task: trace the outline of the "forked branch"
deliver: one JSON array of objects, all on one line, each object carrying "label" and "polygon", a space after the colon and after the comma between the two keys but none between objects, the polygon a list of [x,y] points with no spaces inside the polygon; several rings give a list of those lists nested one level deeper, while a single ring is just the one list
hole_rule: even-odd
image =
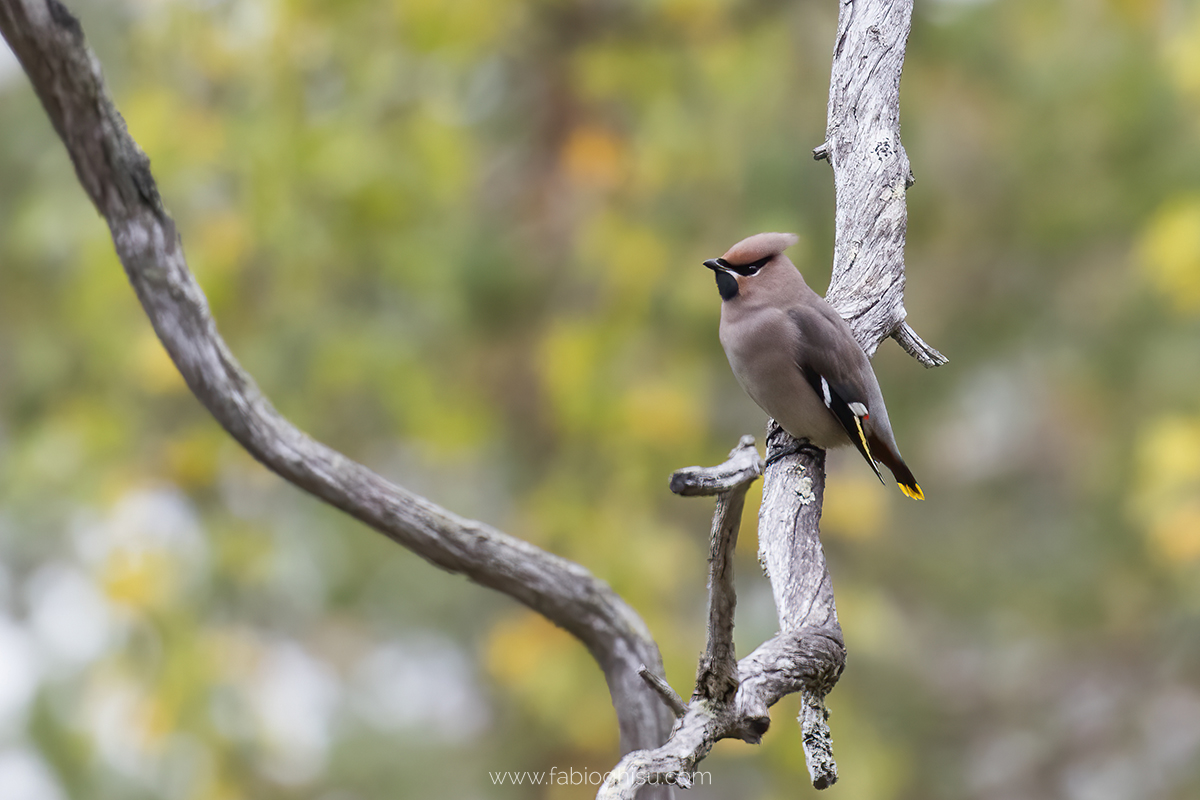
[{"label": "forked branch", "polygon": [[[598,798],[631,798],[644,783],[689,786],[695,768],[719,739],[734,738],[757,744],[770,726],[769,708],[787,694],[802,693],[804,747],[814,785],[821,789],[837,781],[822,699],[840,675],[845,655],[824,557],[815,531],[823,490],[824,451],[809,449],[771,464],[766,473],[778,477],[765,488],[759,526],[760,558],[772,583],[781,624],[780,633],[735,664],[732,638],[734,599],[731,560],[747,487],[765,468],[748,435],[719,467],[682,469],[671,478],[671,489],[680,495],[718,495],[713,518],[709,572],[709,622],[706,649],[701,658],[692,698],[663,747],[626,754],[599,792]],[[784,485],[797,478],[805,491],[783,497]],[[768,452],[779,447],[778,440],[768,440]]]},{"label": "forked branch", "polygon": [[[841,0],[831,77],[826,141],[812,151],[815,159],[828,161],[834,170],[837,205],[833,274],[826,298],[849,323],[860,345],[870,356],[889,335],[927,367],[945,363],[945,357],[921,340],[907,323],[903,304],[906,191],[915,182],[899,134],[899,86],[911,20],[912,0]],[[760,559],[772,583],[781,633],[738,664],[737,701],[733,710],[708,704],[699,712],[695,701],[677,725],[668,744],[651,752],[628,754],[615,774],[613,783],[686,775],[717,739],[736,735],[753,742],[769,725],[768,707],[786,693],[802,693],[800,721],[807,763],[814,786],[824,788],[837,780],[824,699],[842,671],[845,653],[831,582],[818,535],[825,478],[823,450],[798,447],[773,421],[768,426],[768,455],[789,451],[790,455],[768,461],[759,524]]]}]

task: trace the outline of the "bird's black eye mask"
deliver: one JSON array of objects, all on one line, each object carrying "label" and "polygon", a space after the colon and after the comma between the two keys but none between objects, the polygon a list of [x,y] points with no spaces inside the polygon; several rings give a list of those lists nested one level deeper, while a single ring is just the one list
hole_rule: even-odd
[{"label": "bird's black eye mask", "polygon": [[730,300],[738,295],[739,289],[736,279],[730,274],[732,272],[747,277],[755,274],[774,257],[773,253],[757,261],[742,265],[732,264],[723,258],[712,259],[705,261],[704,265],[714,271],[718,288],[723,300]]},{"label": "bird's black eye mask", "polygon": [[773,258],[776,254],[772,254],[753,262],[746,264],[733,264],[722,258],[715,259],[716,264],[725,269],[739,274],[743,276],[750,276],[755,274]]}]

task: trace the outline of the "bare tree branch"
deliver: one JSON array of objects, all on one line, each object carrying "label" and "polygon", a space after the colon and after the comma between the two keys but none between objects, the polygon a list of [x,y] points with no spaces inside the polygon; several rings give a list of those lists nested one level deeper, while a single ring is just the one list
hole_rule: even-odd
[{"label": "bare tree branch", "polygon": [[[694,700],[665,745],[653,751],[629,753],[620,763],[599,797],[629,797],[625,790],[641,781],[661,780],[685,785],[692,770],[719,738],[737,737],[756,743],[769,724],[769,707],[786,694],[801,692],[800,724],[812,785],[823,789],[838,780],[824,700],[844,667],[845,651],[829,574],[818,534],[825,480],[825,452],[810,446],[801,447],[772,420],[768,425],[768,457],[759,522],[760,560],[771,581],[781,632],[738,663],[737,699],[732,707]],[[826,141],[813,150],[814,159],[829,161],[834,170],[837,203],[834,269],[826,299],[847,319],[860,345],[870,356],[889,335],[927,367],[946,363],[946,358],[921,340],[906,322],[903,301],[906,222],[905,192],[914,180],[899,135],[899,85],[911,20],[912,0],[841,0],[831,77]]]},{"label": "bare tree branch", "polygon": [[643,664],[639,669],[639,674],[659,695],[677,718],[683,717],[687,711],[687,703],[681,697],[670,685],[665,678],[654,673]]},{"label": "bare tree branch", "polygon": [[[861,347],[871,356],[888,335],[928,368],[946,363],[946,357],[925,343],[905,321],[903,291],[905,283],[904,250],[907,223],[906,190],[915,182],[900,136],[899,87],[911,21],[912,0],[841,0],[831,73],[826,141],[813,150],[813,158],[828,161],[834,169],[836,201],[834,266],[826,299],[847,320]],[[806,756],[814,787],[823,788],[838,780],[823,700],[843,668],[845,653],[830,579],[818,535],[824,488],[824,454],[814,448],[804,448],[767,468],[759,524],[760,558],[771,579],[782,632],[797,635],[806,630],[826,644],[810,651],[819,660],[806,668],[814,679],[803,685],[800,720]],[[792,447],[794,441],[773,420],[768,427],[768,453]]]},{"label": "bare tree branch", "polygon": [[[772,463],[766,472],[759,521],[759,559],[771,582],[780,626],[781,660],[792,669],[791,679],[802,694],[802,732],[806,759],[814,786],[822,789],[836,782],[837,774],[823,700],[842,672],[845,656],[842,631],[838,622],[832,583],[818,534],[825,484],[825,452],[819,448],[805,447]],[[792,438],[772,421],[766,447],[770,455],[791,445]]]},{"label": "bare tree branch", "polygon": [[764,465],[754,445],[753,436],[743,436],[724,464],[711,468],[688,467],[673,474],[670,485],[673,492],[685,496],[717,494],[717,504],[714,512],[710,539],[708,615],[708,632],[706,650],[700,661],[693,700],[703,700],[727,702],[737,687],[737,668],[732,636],[736,603],[731,560],[740,525],[746,491],[751,483],[763,473]]},{"label": "bare tree branch", "polygon": [[656,746],[664,740],[672,721],[669,711],[638,673],[643,663],[661,674],[663,668],[657,646],[638,614],[606,585],[582,567],[479,522],[464,519],[389,482],[368,469],[305,435],[279,415],[241,368],[216,330],[204,295],[188,269],[178,233],[164,209],[144,153],[132,139],[105,90],[98,62],[86,45],[80,24],[58,0],[0,0],[0,30],[20,61],[73,162],[81,184],[109,226],[118,255],[152,325],[194,394],[220,424],[260,462],[287,480],[358,519],[438,566],[513,597],[575,635],[589,650],[604,671],[618,717],[623,751]]},{"label": "bare tree branch", "polygon": [[828,160],[834,171],[836,198],[836,236],[832,276],[826,299],[848,321],[860,345],[872,356],[883,339],[894,335],[914,357],[929,368],[946,362],[945,357],[927,345],[906,325],[903,292],[905,284],[904,247],[907,226],[906,189],[915,181],[900,136],[899,88],[912,14],[912,0],[841,0],[831,75],[826,141],[813,152]]},{"label": "bare tree branch", "polygon": [[[746,491],[762,470],[762,462],[754,446],[753,437],[743,436],[726,464],[747,463],[749,467],[739,470],[725,469],[726,474],[731,474],[726,487],[718,496],[711,529],[708,592],[708,630],[706,650],[699,663],[693,701],[728,703],[738,686],[737,665],[733,642],[734,613],[736,606],[736,594],[734,589],[732,557],[742,516]],[[673,475],[672,485],[677,484]]]},{"label": "bare tree branch", "polygon": [[670,482],[670,491],[681,496],[707,496],[718,495],[727,492],[741,484],[747,484],[763,474],[763,462],[754,446],[754,437],[744,434],[726,462],[716,467],[690,467],[677,470],[672,476]]},{"label": "bare tree branch", "polygon": [[[630,752],[614,768],[599,791],[598,798],[633,798],[642,785],[690,786],[693,769],[719,739],[734,736],[757,743],[770,721],[764,709],[774,701],[763,698],[746,699],[740,692],[742,669],[736,662],[732,638],[736,601],[731,560],[741,520],[746,490],[765,468],[750,436],[743,436],[724,464],[710,468],[693,467],[677,471],[671,478],[671,490],[683,496],[717,495],[711,531],[709,568],[708,629],[706,649],[700,660],[691,702],[685,705],[664,680],[654,679],[664,698],[679,718],[668,742],[658,749]],[[760,672],[747,677],[762,678]],[[756,716],[747,716],[747,708]]]}]

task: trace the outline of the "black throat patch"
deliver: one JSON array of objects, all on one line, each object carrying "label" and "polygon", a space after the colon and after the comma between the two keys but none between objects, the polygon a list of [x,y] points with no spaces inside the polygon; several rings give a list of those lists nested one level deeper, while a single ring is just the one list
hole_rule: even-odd
[{"label": "black throat patch", "polygon": [[737,280],[727,272],[718,269],[715,273],[716,281],[719,292],[723,300],[727,301],[737,296],[739,291]]}]

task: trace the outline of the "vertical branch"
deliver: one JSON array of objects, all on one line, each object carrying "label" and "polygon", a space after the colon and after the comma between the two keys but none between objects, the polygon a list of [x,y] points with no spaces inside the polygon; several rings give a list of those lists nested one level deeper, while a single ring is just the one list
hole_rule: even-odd
[{"label": "vertical branch", "polygon": [[748,486],[761,475],[764,468],[751,436],[743,436],[725,463],[713,468],[692,467],[677,471],[671,478],[670,491],[683,496],[717,495],[710,536],[708,626],[705,651],[699,662],[695,687],[690,703],[685,704],[664,679],[645,667],[640,674],[678,718],[668,741],[659,748],[628,753],[609,774],[598,793],[597,798],[633,798],[643,786],[660,785],[690,787],[693,769],[719,739],[734,736],[757,743],[770,721],[764,710],[781,695],[769,694],[778,684],[765,685],[757,680],[754,709],[764,709],[759,716],[748,717],[739,679],[745,676],[755,681],[763,676],[756,670],[746,670],[736,661],[732,637],[736,599],[734,590],[732,558]]},{"label": "vertical branch", "polygon": [[736,605],[736,594],[734,589],[732,557],[740,525],[748,483],[741,483],[718,495],[711,528],[708,591],[708,631],[706,649],[699,663],[694,697],[728,702],[738,687],[737,668],[733,640],[734,616]]},{"label": "vertical branch", "polygon": [[725,463],[715,468],[690,468],[678,471],[671,477],[672,492],[688,496],[717,494],[717,501],[711,526],[708,589],[708,625],[705,651],[699,663],[693,701],[700,700],[728,704],[738,686],[737,664],[733,642],[734,613],[736,606],[732,558],[742,517],[746,492],[753,480],[762,474],[762,462],[754,446],[754,438],[748,435],[742,437]]},{"label": "vertical branch", "polygon": [[[757,743],[770,725],[769,707],[788,693],[802,693],[800,724],[812,785],[823,789],[837,781],[824,698],[836,682],[845,664],[845,651],[830,578],[818,533],[825,479],[825,452],[810,446],[799,447],[773,420],[768,427],[768,453],[772,466],[766,469],[759,523],[760,559],[771,581],[781,632],[739,662],[733,709],[692,701],[662,748],[630,753],[620,762],[598,797],[629,797],[626,787],[638,781],[685,778],[717,739],[733,737]],[[890,335],[927,367],[945,363],[945,358],[922,340],[905,322],[903,249],[906,232],[905,190],[914,182],[899,134],[899,83],[911,20],[912,0],[841,0],[831,79],[827,140],[812,152],[817,159],[828,159],[834,168],[837,203],[834,267],[827,299],[847,320],[864,351],[872,355],[882,340]],[[717,641],[710,624],[709,659]]]},{"label": "vertical branch", "polygon": [[813,152],[815,157],[828,159],[834,171],[836,198],[836,232],[832,276],[826,300],[846,319],[863,349],[871,356],[885,337],[893,336],[926,367],[946,363],[946,358],[923,342],[905,323],[903,296],[905,284],[904,247],[907,227],[906,190],[915,181],[900,135],[899,88],[911,22],[913,0],[842,0],[831,71],[826,141]]},{"label": "vertical branch", "polygon": [[[904,250],[907,221],[905,193],[914,180],[899,134],[899,85],[911,22],[912,0],[841,0],[831,73],[826,141],[812,151],[817,160],[828,160],[834,169],[836,200],[834,265],[826,300],[846,319],[862,349],[871,356],[883,339],[892,336],[926,367],[945,363],[946,358],[922,341],[905,321],[903,293],[905,283]],[[830,578],[818,534],[825,479],[824,451],[806,447],[773,463],[766,471],[759,527],[760,559],[771,581],[783,637],[788,637],[795,658],[810,658],[802,688],[801,725],[806,758],[814,786],[824,788],[838,779],[823,699],[843,670],[845,651]],[[768,455],[794,448],[795,443],[773,420],[768,427]]]},{"label": "vertical branch", "polygon": [[[766,471],[759,521],[759,560],[771,583],[782,637],[792,658],[807,664],[800,687],[802,740],[810,776],[815,788],[826,788],[838,780],[824,700],[843,670],[845,654],[842,632],[837,615],[832,583],[818,533],[825,485],[825,451],[814,447],[804,447],[771,463]],[[794,439],[771,421],[767,441],[769,456],[792,446]]]}]

